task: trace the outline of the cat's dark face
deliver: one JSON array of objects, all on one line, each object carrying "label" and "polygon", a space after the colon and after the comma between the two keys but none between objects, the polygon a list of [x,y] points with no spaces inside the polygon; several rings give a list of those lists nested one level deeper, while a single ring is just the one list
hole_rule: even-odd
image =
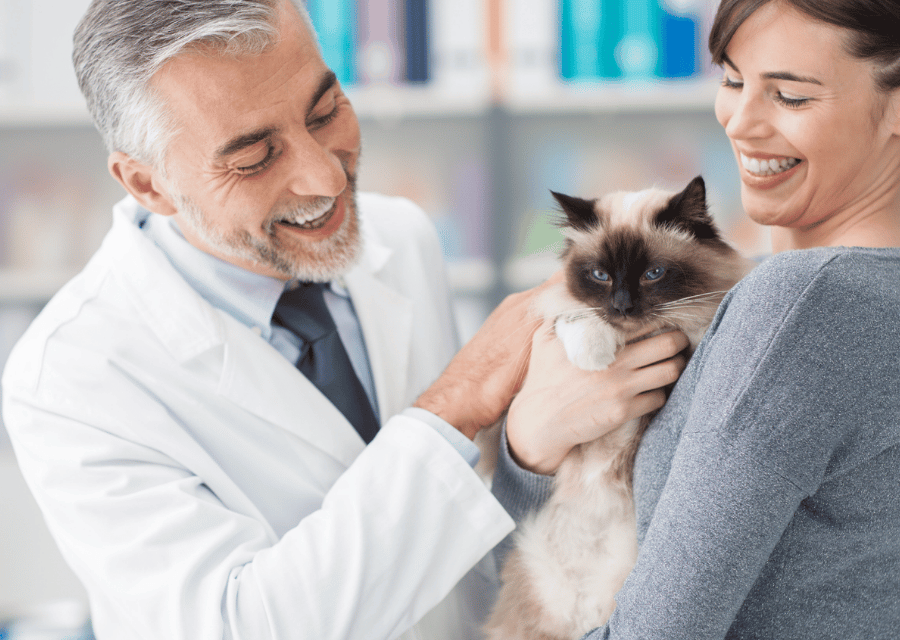
[{"label": "cat's dark face", "polygon": [[568,288],[572,296],[587,307],[593,309],[605,321],[626,331],[640,333],[642,327],[674,324],[687,307],[671,304],[715,290],[719,285],[713,265],[723,251],[732,251],[722,240],[708,212],[703,179],[698,177],[682,192],[674,194],[653,189],[637,193],[615,193],[598,200],[584,200],[553,193],[566,216],[563,226],[568,243],[564,255]]}]

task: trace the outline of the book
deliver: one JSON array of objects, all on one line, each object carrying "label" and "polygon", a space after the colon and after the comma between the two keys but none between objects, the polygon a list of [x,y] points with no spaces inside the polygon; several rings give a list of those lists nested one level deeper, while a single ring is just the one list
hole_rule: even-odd
[{"label": "book", "polygon": [[0,103],[11,103],[24,97],[28,81],[28,59],[30,27],[30,15],[26,12],[29,7],[21,0],[4,0],[0,5]]},{"label": "book", "polygon": [[625,3],[620,0],[561,0],[559,4],[559,26],[560,76],[566,80],[583,80],[619,78],[624,74],[618,51],[623,37],[626,24],[624,19]]},{"label": "book", "polygon": [[405,52],[405,81],[412,83],[424,83],[430,80],[429,66],[429,16],[427,0],[405,0],[404,22]]},{"label": "book", "polygon": [[334,72],[342,85],[346,86],[354,84],[357,79],[356,67],[357,15],[355,0],[306,0],[310,16],[317,34],[324,61]]},{"label": "book", "polygon": [[507,58],[508,88],[510,93],[518,95],[538,95],[552,91],[558,81],[559,49],[559,31],[560,7],[558,2],[545,0],[506,0],[504,16],[504,41],[508,50]]},{"label": "book", "polygon": [[709,4],[703,0],[662,0],[661,5],[660,45],[661,53],[657,67],[657,75],[666,78],[684,78],[694,76],[701,72],[700,54],[702,44],[700,40],[701,16],[704,6]]},{"label": "book", "polygon": [[657,0],[629,0],[623,4],[623,33],[622,38],[616,47],[616,58],[625,79],[642,80],[654,76],[660,54],[660,26],[661,10]]},{"label": "book", "polygon": [[432,0],[430,4],[430,31],[432,60],[430,77],[439,93],[450,97],[486,95],[490,89],[490,78],[486,60],[487,30],[486,20],[487,14],[485,0]]},{"label": "book", "polygon": [[402,26],[403,14],[401,2],[406,0],[369,0],[358,4],[358,42],[357,65],[360,82],[364,84],[375,82],[386,82],[397,84],[404,80],[405,72],[405,47],[403,41],[403,30]]}]

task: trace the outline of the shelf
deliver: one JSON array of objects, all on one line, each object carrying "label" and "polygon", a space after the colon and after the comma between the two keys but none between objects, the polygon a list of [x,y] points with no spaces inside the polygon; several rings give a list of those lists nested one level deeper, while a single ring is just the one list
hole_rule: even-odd
[{"label": "shelf", "polygon": [[[486,113],[491,105],[487,91],[463,91],[453,94],[442,88],[428,85],[418,86],[379,85],[349,87],[347,93],[359,118],[365,120],[400,120],[413,118],[460,117],[478,116]],[[17,104],[0,104],[0,128],[79,127],[94,126],[85,104],[58,106]]]},{"label": "shelf", "polygon": [[[670,111],[712,111],[719,82],[712,79],[616,83],[555,83],[539,91],[510,88],[499,106],[512,115],[559,113],[611,113],[625,111],[665,112]],[[377,84],[349,88],[347,92],[358,116],[364,120],[394,120],[449,117],[475,117],[483,115],[491,108],[492,102],[488,90],[451,92],[436,85],[404,86]],[[59,107],[23,104],[19,105],[0,105],[0,128],[93,126],[85,105],[76,104]]]},{"label": "shelf", "polygon": [[491,106],[488,91],[469,90],[452,93],[441,87],[432,85],[404,85],[374,84],[365,86],[355,86],[347,89],[347,94],[359,119],[396,120],[417,118],[460,117],[470,117],[484,115]]},{"label": "shelf", "polygon": [[[49,300],[62,286],[77,274],[77,269],[35,270],[0,268],[0,304],[42,304]],[[480,295],[490,290],[497,281],[497,270],[488,259],[448,260],[447,269],[448,279],[452,292],[462,295]]]},{"label": "shelf", "polygon": [[67,127],[92,127],[93,124],[85,105],[77,105],[63,106],[27,105],[0,105],[0,128],[44,128]]},{"label": "shelf", "polygon": [[496,267],[487,259],[474,259],[456,260],[451,259],[447,261],[447,270],[450,287],[455,294],[464,295],[479,295],[489,292],[497,282],[498,275]]},{"label": "shelf", "polygon": [[508,111],[515,114],[559,114],[596,112],[600,113],[631,112],[638,111],[642,112],[713,111],[715,98],[720,85],[718,79],[704,78],[687,80],[659,80],[642,82],[570,83],[556,83],[537,92],[511,89],[507,94],[504,104]]},{"label": "shelf", "polygon": [[68,269],[42,270],[8,269],[0,269],[0,304],[43,304],[47,301],[69,280],[76,274],[76,270]]},{"label": "shelf", "polygon": [[546,252],[512,260],[506,264],[503,270],[503,281],[510,291],[522,291],[539,285],[561,267],[557,254],[552,252]]}]

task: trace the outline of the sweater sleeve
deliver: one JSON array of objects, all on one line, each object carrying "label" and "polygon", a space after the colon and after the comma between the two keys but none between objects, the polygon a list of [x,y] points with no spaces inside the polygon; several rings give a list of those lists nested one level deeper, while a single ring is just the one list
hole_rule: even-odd
[{"label": "sweater sleeve", "polygon": [[[553,477],[534,473],[522,468],[512,457],[509,448],[506,429],[506,422],[503,421],[497,464],[492,483],[492,493],[518,526],[529,514],[538,510],[550,496],[553,488]],[[508,535],[493,551],[498,567],[502,567],[504,560],[513,547],[514,532]]]},{"label": "sweater sleeve", "polygon": [[607,625],[585,636],[591,640],[629,638],[683,640],[724,639],[749,593],[764,578],[764,568],[800,506],[828,478],[847,472],[861,461],[896,443],[896,413],[888,391],[898,373],[896,357],[885,357],[897,349],[896,331],[879,331],[897,308],[878,298],[891,288],[880,288],[867,271],[847,268],[837,256],[794,267],[790,258],[770,261],[731,293],[675,392],[651,429],[678,440],[644,536],[636,566],[617,597],[617,608]]}]

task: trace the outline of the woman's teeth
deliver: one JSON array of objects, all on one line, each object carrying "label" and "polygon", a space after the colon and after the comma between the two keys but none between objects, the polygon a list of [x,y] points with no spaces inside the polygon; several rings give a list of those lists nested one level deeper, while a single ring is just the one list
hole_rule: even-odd
[{"label": "woman's teeth", "polygon": [[743,168],[754,175],[765,176],[770,176],[778,174],[788,170],[800,163],[800,160],[795,158],[789,158],[762,160],[755,158],[750,158],[743,154],[739,154]]}]

